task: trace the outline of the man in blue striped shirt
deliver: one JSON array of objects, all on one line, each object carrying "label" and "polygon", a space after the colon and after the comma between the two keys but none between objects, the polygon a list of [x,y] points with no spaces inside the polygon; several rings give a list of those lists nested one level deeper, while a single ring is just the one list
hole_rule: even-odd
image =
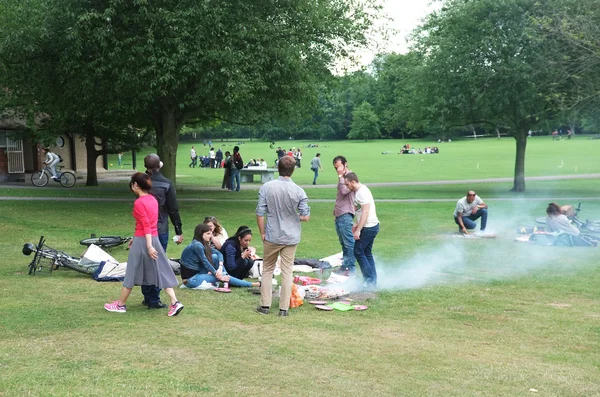
[{"label": "man in blue striped shirt", "polygon": [[256,209],[257,223],[263,243],[263,269],[261,281],[261,300],[256,312],[268,315],[272,299],[272,277],[275,269],[278,255],[280,259],[280,263],[282,279],[279,307],[279,315],[284,317],[288,315],[292,285],[292,271],[296,248],[301,236],[301,227],[300,222],[309,220],[310,214],[306,192],[292,181],[291,176],[295,169],[296,163],[294,158],[290,156],[283,156],[279,161],[278,166],[279,178],[263,185],[259,191],[258,204]]}]

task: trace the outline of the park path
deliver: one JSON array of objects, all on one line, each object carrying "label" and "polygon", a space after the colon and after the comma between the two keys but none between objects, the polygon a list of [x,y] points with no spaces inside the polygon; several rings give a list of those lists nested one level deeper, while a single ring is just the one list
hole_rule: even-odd
[{"label": "park path", "polygon": [[[453,180],[431,181],[396,182],[367,183],[369,187],[416,186],[421,185],[445,185],[491,183],[512,183],[513,177],[508,178],[496,178]],[[65,201],[120,202],[130,202],[133,198],[104,198],[82,197],[26,197],[7,196],[0,197],[0,201],[15,201],[19,200],[38,201]],[[526,177],[525,181],[544,181],[574,179],[600,179],[600,174],[582,174],[578,175],[544,176]],[[378,199],[377,202],[396,202],[400,203],[423,202],[454,202],[457,198],[437,199],[427,198],[429,199]],[[189,191],[221,191],[220,187],[194,187],[186,186],[182,189]],[[198,198],[177,198],[182,202],[199,202],[222,201],[222,199]],[[0,188],[22,188],[41,189],[37,187],[20,183],[2,184]],[[322,184],[320,185],[300,185],[303,189],[336,188],[336,184]],[[516,197],[508,197],[504,198],[489,198],[485,201],[509,201],[519,199]],[[528,201],[550,201],[556,199],[551,197],[540,197],[536,198],[527,198]],[[105,177],[102,181],[116,182],[121,181],[129,181],[129,177],[125,178],[120,177],[112,179]],[[335,198],[330,199],[311,199],[311,202],[334,202]],[[59,187],[44,187],[49,193],[54,190],[60,190],[65,188]],[[258,185],[242,185],[242,189],[256,189]],[[235,201],[244,202],[255,202],[255,199],[234,199]],[[582,198],[578,197],[564,197],[560,200],[578,200]],[[103,190],[121,191],[123,188],[104,188]],[[593,198],[584,198],[586,200],[600,200],[600,196]]]}]

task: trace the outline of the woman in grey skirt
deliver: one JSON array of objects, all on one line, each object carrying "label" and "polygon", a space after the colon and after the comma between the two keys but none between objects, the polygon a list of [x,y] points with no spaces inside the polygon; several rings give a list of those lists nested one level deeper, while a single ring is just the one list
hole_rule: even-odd
[{"label": "woman in grey skirt", "polygon": [[170,305],[168,316],[174,316],[180,313],[184,306],[177,299],[173,288],[178,282],[159,241],[157,228],[159,208],[156,199],[149,193],[152,185],[149,175],[138,172],[133,175],[129,184],[130,188],[138,197],[134,203],[133,216],[136,222],[134,237],[131,244],[128,258],[126,272],[119,300],[103,305],[106,310],[111,312],[126,313],[125,303],[131,292],[134,285],[153,285],[164,290],[170,298]]}]

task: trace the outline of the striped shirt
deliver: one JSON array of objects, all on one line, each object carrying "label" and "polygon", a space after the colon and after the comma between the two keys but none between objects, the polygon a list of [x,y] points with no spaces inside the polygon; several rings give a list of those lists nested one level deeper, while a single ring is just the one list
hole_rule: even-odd
[{"label": "striped shirt", "polygon": [[295,184],[290,178],[281,176],[277,179],[266,183],[260,188],[256,211],[256,215],[266,217],[265,228],[265,239],[273,244],[296,245],[300,242],[301,229],[299,216],[310,216],[310,208],[308,205],[308,198],[304,190]]}]

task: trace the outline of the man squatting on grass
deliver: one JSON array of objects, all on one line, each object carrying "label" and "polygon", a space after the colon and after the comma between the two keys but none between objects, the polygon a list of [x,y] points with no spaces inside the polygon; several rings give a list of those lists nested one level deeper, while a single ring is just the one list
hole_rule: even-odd
[{"label": "man squatting on grass", "polygon": [[485,232],[487,221],[487,212],[488,207],[479,196],[478,197],[474,191],[469,191],[466,196],[458,200],[454,213],[454,219],[459,228],[459,232],[462,233],[467,234],[469,230],[476,228],[476,220],[481,218],[481,224],[480,228],[481,232]]},{"label": "man squatting on grass", "polygon": [[[180,244],[183,240],[181,219],[178,210],[178,205],[175,188],[170,180],[163,176],[160,172],[162,164],[158,155],[154,154],[148,154],[144,159],[144,164],[147,170],[146,172],[149,176],[152,182],[152,186],[150,192],[156,199],[159,207],[158,226],[158,239],[166,254],[169,237],[169,217],[174,227],[176,236],[175,244]],[[155,286],[147,285],[141,285],[142,293],[144,297],[142,304],[146,305],[150,309],[164,308],[168,306],[160,301],[160,289]]]},{"label": "man squatting on grass", "polygon": [[288,316],[292,285],[292,274],[295,252],[301,236],[301,221],[309,221],[310,209],[305,191],[294,183],[291,178],[296,166],[295,158],[288,156],[282,156],[278,163],[279,178],[266,183],[260,188],[256,211],[258,228],[263,242],[263,269],[261,283],[261,292],[260,305],[256,309],[259,314],[268,314],[272,301],[272,279],[278,255],[280,255],[280,263],[282,280],[279,307],[279,316]]},{"label": "man squatting on grass", "polygon": [[356,210],[357,222],[353,225],[352,230],[354,237],[354,255],[360,266],[364,281],[364,287],[369,290],[375,288],[377,283],[377,275],[375,263],[372,253],[372,249],[374,241],[379,231],[379,221],[376,212],[376,208],[374,200],[369,188],[359,182],[357,175],[353,172],[349,172],[344,176],[346,186],[351,190],[355,192],[355,198],[354,203]]},{"label": "man squatting on grass", "polygon": [[333,213],[335,218],[335,229],[342,247],[343,261],[341,268],[335,273],[347,276],[355,276],[355,265],[356,259],[354,255],[354,238],[352,229],[355,212],[354,204],[355,196],[355,192],[349,189],[345,184],[345,175],[350,172],[347,166],[347,159],[343,156],[336,156],[333,160],[333,165],[338,175],[337,192],[335,204]]}]

